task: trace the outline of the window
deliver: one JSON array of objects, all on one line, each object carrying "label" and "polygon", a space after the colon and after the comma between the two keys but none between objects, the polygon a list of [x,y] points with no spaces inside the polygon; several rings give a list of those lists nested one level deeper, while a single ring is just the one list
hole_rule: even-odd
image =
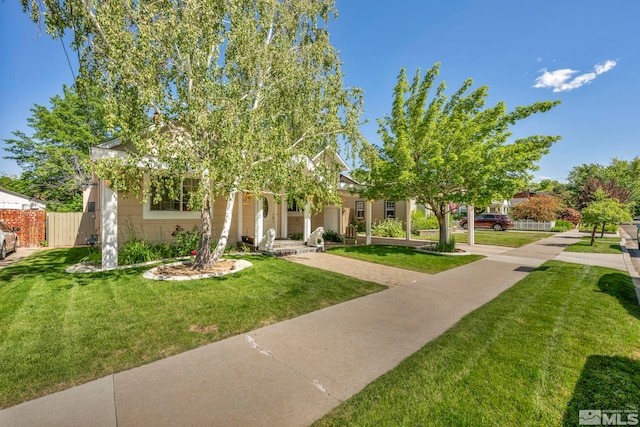
[{"label": "window", "polygon": [[364,219],[365,203],[364,201],[356,201],[355,204],[355,218],[358,219]]},{"label": "window", "polygon": [[384,208],[384,218],[395,218],[395,202],[393,201],[385,201]]},{"label": "window", "polygon": [[[189,202],[192,196],[197,190],[199,183],[199,179],[185,178],[182,183],[182,187],[178,193],[177,198],[173,198],[168,194],[162,194],[161,200],[156,203],[151,202],[150,211],[179,211],[186,212],[190,211]],[[156,192],[152,189],[152,193]]]},{"label": "window", "polygon": [[87,212],[95,212],[95,208],[96,202],[88,202],[87,205]]},{"label": "window", "polygon": [[299,210],[298,207],[296,200],[295,199],[288,202],[288,211],[291,212],[296,212]]},{"label": "window", "polygon": [[[186,178],[180,184],[174,193],[172,198],[170,194],[162,194],[153,186],[150,187],[151,193],[147,200],[143,205],[143,219],[156,220],[165,220],[198,219],[200,216],[198,209],[194,210],[189,206],[189,202],[196,193],[200,182],[198,179]],[[155,204],[152,194],[161,194],[161,199]],[[150,179],[148,175],[144,176],[145,186],[150,186]]]}]

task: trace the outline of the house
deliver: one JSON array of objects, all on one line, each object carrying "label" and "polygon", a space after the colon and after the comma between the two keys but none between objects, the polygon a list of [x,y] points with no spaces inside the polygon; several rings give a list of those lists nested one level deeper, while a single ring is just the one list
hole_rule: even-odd
[{"label": "house", "polygon": [[[232,243],[246,240],[258,247],[267,230],[274,229],[276,238],[287,238],[294,233],[301,233],[305,241],[317,226],[343,234],[348,224],[355,220],[365,220],[369,225],[367,229],[370,238],[371,221],[390,217],[401,218],[407,213],[404,202],[363,200],[350,192],[357,191],[357,183],[345,173],[350,169],[337,153],[331,159],[342,173],[336,178],[342,205],[326,205],[318,212],[312,212],[309,206],[288,206],[286,193],[276,194],[265,191],[260,198],[244,191],[237,191],[228,241]],[[198,184],[197,179],[187,178],[182,181],[178,199],[163,198],[157,203],[127,194],[117,194],[105,180],[96,180],[95,185],[87,185],[83,191],[84,211],[96,211],[96,228],[99,232],[103,255],[103,267],[114,267],[117,263],[117,249],[132,238],[142,238],[150,242],[170,242],[172,233],[178,225],[187,231],[200,226],[200,211],[190,211],[188,201]],[[102,159],[126,159],[129,146],[116,139],[91,148],[90,158],[94,161]],[[212,226],[214,231],[223,229],[226,200],[218,197],[213,204]],[[307,170],[312,170],[317,163],[325,160],[319,155],[312,159],[307,159]],[[145,185],[149,177],[144,175]]]},{"label": "house", "polygon": [[0,210],[8,209],[25,210],[44,210],[46,206],[43,202],[35,198],[23,195],[0,187]]},{"label": "house", "polygon": [[7,223],[11,228],[16,227],[21,228],[18,233],[19,243],[21,247],[37,247],[45,239],[46,221],[45,203],[37,199],[20,194],[0,187],[0,219]]}]

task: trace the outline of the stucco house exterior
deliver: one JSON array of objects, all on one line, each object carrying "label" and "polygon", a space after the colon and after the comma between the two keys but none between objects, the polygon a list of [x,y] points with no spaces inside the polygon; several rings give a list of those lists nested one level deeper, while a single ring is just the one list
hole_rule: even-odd
[{"label": "stucco house exterior", "polygon": [[[339,166],[340,174],[336,178],[338,191],[341,198],[341,205],[326,205],[318,212],[312,212],[309,206],[287,206],[285,191],[278,195],[265,191],[260,198],[243,191],[237,191],[228,243],[247,241],[258,247],[267,230],[274,229],[276,238],[287,238],[294,233],[302,233],[303,241],[318,227],[344,234],[347,226],[354,221],[366,221],[368,234],[370,240],[371,223],[390,217],[410,220],[406,202],[364,200],[355,193],[359,184],[345,173],[350,169],[337,153],[332,160]],[[103,255],[103,267],[114,267],[117,263],[117,249],[130,239],[137,237],[152,242],[171,242],[171,235],[178,225],[187,231],[200,226],[200,211],[190,211],[188,203],[191,191],[197,187],[197,181],[187,177],[182,183],[179,199],[173,200],[164,197],[159,203],[126,194],[117,194],[105,180],[96,179],[95,185],[87,185],[84,190],[84,211],[96,211],[96,228],[99,232]],[[110,158],[126,159],[128,146],[117,139],[91,148],[90,158],[94,161]],[[214,201],[212,223],[214,234],[223,228],[226,199],[219,198]],[[309,168],[322,159],[318,156],[309,160]],[[280,196],[282,202],[278,203],[275,196]]]}]

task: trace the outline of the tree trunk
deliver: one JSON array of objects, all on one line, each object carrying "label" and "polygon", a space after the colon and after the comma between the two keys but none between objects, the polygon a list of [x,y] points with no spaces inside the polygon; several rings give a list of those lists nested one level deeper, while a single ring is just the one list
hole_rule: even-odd
[{"label": "tree trunk", "polygon": [[205,186],[203,198],[203,203],[201,211],[201,216],[200,237],[199,246],[193,266],[194,270],[202,270],[212,265],[211,252],[212,220],[212,213],[211,192],[208,178],[206,178],[207,182]]},{"label": "tree trunk", "polygon": [[217,243],[216,247],[212,255],[211,263],[213,264],[217,263],[220,259],[228,242],[228,238],[232,220],[235,197],[236,192],[232,191],[229,196],[226,206],[224,223],[223,224],[223,228],[221,232],[220,238]]},{"label": "tree trunk", "polygon": [[447,226],[446,215],[447,215],[445,206],[438,206],[434,211],[439,224],[439,245],[446,245],[449,241],[449,227]]},{"label": "tree trunk", "polygon": [[595,234],[597,230],[597,225],[594,225],[592,232],[590,245],[593,246],[594,244],[595,238]]},{"label": "tree trunk", "polygon": [[604,236],[605,226],[607,224],[603,223],[602,225],[601,232],[601,238],[605,237]]}]

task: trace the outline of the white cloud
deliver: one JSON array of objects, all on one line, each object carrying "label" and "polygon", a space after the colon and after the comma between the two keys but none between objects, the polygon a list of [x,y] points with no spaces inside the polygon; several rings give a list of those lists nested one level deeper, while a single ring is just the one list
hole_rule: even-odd
[{"label": "white cloud", "polygon": [[608,60],[603,64],[597,64],[594,68],[596,72],[597,75],[602,74],[610,70],[616,65],[616,61],[612,60]]},{"label": "white cloud", "polygon": [[616,65],[616,61],[608,60],[601,64],[595,64],[593,72],[582,74],[572,78],[574,74],[578,73],[578,70],[566,69],[561,69],[553,71],[549,71],[546,69],[542,69],[543,74],[535,79],[534,88],[552,88],[554,92],[561,92],[576,89],[591,82],[598,76],[610,70]]}]

